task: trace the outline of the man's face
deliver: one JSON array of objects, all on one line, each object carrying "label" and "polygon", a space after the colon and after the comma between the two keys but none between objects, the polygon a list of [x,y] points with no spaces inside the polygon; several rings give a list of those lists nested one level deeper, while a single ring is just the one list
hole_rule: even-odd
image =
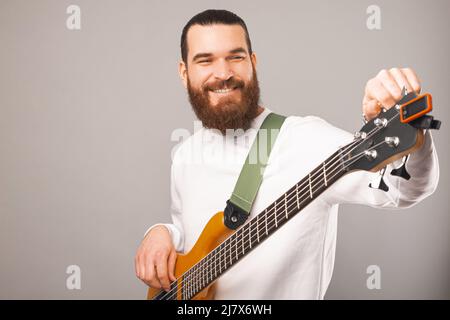
[{"label": "man's face", "polygon": [[230,25],[217,24],[207,26],[193,25],[187,33],[188,52],[187,57],[187,66],[181,61],[180,66],[180,74],[188,91],[190,101],[194,111],[205,127],[219,129],[223,134],[226,129],[248,128],[252,119],[258,114],[259,88],[255,70],[256,58],[255,54],[249,55],[245,37],[245,30],[239,25]]}]

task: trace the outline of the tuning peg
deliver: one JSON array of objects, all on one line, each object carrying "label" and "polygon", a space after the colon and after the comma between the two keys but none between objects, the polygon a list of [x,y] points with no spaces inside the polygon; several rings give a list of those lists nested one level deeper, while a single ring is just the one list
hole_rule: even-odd
[{"label": "tuning peg", "polygon": [[410,175],[407,171],[406,168],[406,163],[408,158],[408,154],[407,156],[403,157],[401,166],[399,168],[395,168],[391,171],[391,175],[396,176],[398,176],[405,179],[405,180],[409,180],[411,176]]},{"label": "tuning peg", "polygon": [[365,139],[367,137],[367,133],[363,131],[358,131],[354,133],[354,139]]},{"label": "tuning peg", "polygon": [[379,189],[383,191],[387,192],[389,189],[388,185],[385,183],[383,177],[386,170],[386,167],[384,167],[381,171],[380,169],[379,177],[373,182],[369,183],[369,186],[370,188]]},{"label": "tuning peg", "polygon": [[401,92],[402,97],[407,95],[408,93],[408,92],[405,86],[402,88],[402,94]]},{"label": "tuning peg", "polygon": [[374,125],[378,127],[378,128],[382,128],[387,126],[388,122],[389,121],[385,118],[376,118],[374,121]]}]

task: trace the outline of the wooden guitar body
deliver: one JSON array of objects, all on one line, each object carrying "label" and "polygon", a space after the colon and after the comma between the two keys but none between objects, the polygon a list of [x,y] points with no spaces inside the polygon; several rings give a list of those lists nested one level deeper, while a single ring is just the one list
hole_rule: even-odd
[{"label": "wooden guitar body", "polygon": [[[224,225],[224,213],[221,211],[215,214],[208,222],[194,246],[188,254],[178,254],[175,269],[175,276],[178,280],[180,282],[184,273],[197,263],[224,240],[235,231],[228,228]],[[215,290],[214,289],[214,283],[211,284],[192,298],[192,300],[210,300],[214,299]],[[161,293],[161,289],[149,288],[147,296],[147,299],[152,300],[157,294]],[[179,289],[176,295],[176,300],[182,300],[181,291]],[[182,288],[181,284],[178,282],[178,288]]]}]

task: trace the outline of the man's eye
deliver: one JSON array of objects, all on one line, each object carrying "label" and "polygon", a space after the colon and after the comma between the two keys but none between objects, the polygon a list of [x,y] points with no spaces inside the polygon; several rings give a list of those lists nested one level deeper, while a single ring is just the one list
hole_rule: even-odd
[{"label": "man's eye", "polygon": [[199,60],[198,63],[208,63],[211,61],[209,60]]},{"label": "man's eye", "polygon": [[233,60],[242,60],[245,58],[242,56],[234,56],[230,58]]}]

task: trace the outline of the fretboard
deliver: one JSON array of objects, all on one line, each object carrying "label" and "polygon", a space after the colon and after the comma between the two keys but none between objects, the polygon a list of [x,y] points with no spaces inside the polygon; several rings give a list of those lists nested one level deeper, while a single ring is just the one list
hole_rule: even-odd
[{"label": "fretboard", "polygon": [[285,193],[272,203],[264,210],[248,221],[183,275],[182,288],[182,299],[190,299],[216,279],[250,252],[260,243],[272,234],[315,199],[346,172],[341,153],[341,148],[318,166]]}]

